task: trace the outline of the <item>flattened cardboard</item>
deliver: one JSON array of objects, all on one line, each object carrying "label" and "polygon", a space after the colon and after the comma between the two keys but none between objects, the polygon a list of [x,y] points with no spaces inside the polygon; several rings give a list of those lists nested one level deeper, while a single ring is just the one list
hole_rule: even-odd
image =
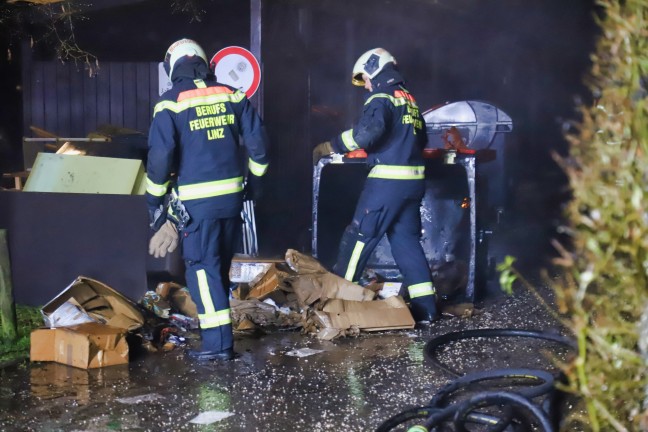
[{"label": "flattened cardboard", "polygon": [[365,331],[373,331],[414,328],[415,322],[407,306],[401,297],[394,296],[383,300],[367,301],[355,301],[335,299],[328,300],[321,311],[317,314],[319,321],[327,327],[344,329],[355,326]]},{"label": "flattened cardboard", "polygon": [[134,330],[142,326],[144,322],[143,316],[133,302],[115,290],[100,282],[80,275],[64,290],[41,309],[46,326],[50,327],[54,326],[50,317],[64,303],[72,299],[89,315],[99,322],[128,330]]},{"label": "flattened cardboard", "polygon": [[80,325],[50,329],[38,329],[33,331],[31,335],[31,342],[30,361],[51,361],[84,369],[96,368],[128,363],[129,357],[129,349],[126,339],[126,329],[113,327],[97,323],[85,323]]},{"label": "flattened cardboard", "polygon": [[142,195],[145,191],[145,178],[144,167],[141,160],[90,156],[38,153],[23,191],[34,192],[98,193],[107,194]]},{"label": "flattened cardboard", "polygon": [[322,273],[303,275],[299,275],[292,280],[292,285],[301,305],[309,306],[318,300],[337,299],[359,301],[368,301],[373,300],[375,296],[374,292],[346,280],[334,274],[328,272],[323,274]]}]

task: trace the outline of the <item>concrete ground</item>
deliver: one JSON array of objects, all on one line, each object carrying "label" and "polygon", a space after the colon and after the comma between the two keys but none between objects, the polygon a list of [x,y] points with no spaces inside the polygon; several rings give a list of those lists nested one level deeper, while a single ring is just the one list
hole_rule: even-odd
[{"label": "concrete ground", "polygon": [[[424,347],[431,338],[452,331],[477,328],[507,328],[557,330],[559,325],[529,292],[521,292],[509,297],[500,297],[481,304],[472,318],[447,317],[427,327],[371,334],[325,342],[296,332],[258,332],[254,334],[237,334],[235,346],[240,355],[233,361],[222,363],[199,363],[186,358],[180,349],[162,354],[139,355],[127,365],[85,370],[52,363],[23,363],[0,370],[0,430],[7,431],[259,431],[309,430],[314,431],[373,431],[389,417],[409,407],[426,404],[438,389],[453,378],[425,356]],[[459,373],[507,367],[519,367],[555,370],[550,357],[561,351],[560,347],[540,340],[523,338],[495,338],[454,343],[443,349],[438,358],[445,365]],[[231,413],[229,417],[207,425],[191,423],[199,414],[211,411]],[[305,348],[322,351],[305,357],[290,356],[290,352]]]},{"label": "concrete ground", "polygon": [[[454,370],[457,374],[510,367],[555,370],[554,362],[567,356],[565,350],[554,343],[528,338],[482,338],[449,344],[440,351],[438,359],[447,368],[442,368],[426,356],[424,348],[429,339],[451,332],[468,329],[501,328],[535,329],[565,333],[560,324],[534,294],[522,286],[517,286],[512,297],[492,292],[477,304],[474,316],[463,318],[446,316],[429,326],[406,330],[369,334],[327,342],[292,331],[258,331],[252,334],[236,333],[235,349],[240,354],[235,360],[223,363],[199,363],[186,358],[180,348],[166,353],[133,356],[128,365],[83,370],[52,363],[23,363],[0,369],[0,431],[275,431],[304,430],[315,431],[373,431],[388,418],[410,407],[425,405],[440,388],[455,377],[445,369]],[[527,216],[508,221],[493,237],[492,252],[500,258],[506,254],[514,255],[525,272],[551,303],[550,291],[537,275],[546,264],[546,247],[552,231],[540,211],[529,211]],[[290,353],[307,348],[317,351],[306,357],[294,357]],[[215,415],[204,424],[191,423],[201,420],[200,416]]]}]

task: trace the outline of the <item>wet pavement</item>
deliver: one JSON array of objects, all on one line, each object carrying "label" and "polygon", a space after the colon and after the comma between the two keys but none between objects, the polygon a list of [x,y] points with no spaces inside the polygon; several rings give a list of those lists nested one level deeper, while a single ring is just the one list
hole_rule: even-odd
[{"label": "wet pavement", "polygon": [[[363,334],[359,337],[324,341],[292,331],[277,331],[236,335],[235,349],[240,354],[235,360],[223,363],[200,363],[186,358],[180,349],[165,353],[140,355],[126,365],[90,370],[78,369],[54,363],[23,363],[0,370],[0,431],[282,431],[304,429],[315,431],[373,431],[387,418],[409,407],[426,404],[438,389],[454,377],[427,358],[424,352],[425,345],[432,337],[454,331],[477,328],[507,328],[557,330],[558,325],[530,293],[521,292],[511,297],[498,297],[480,305],[474,316],[469,318],[447,317],[429,326],[408,330]],[[550,358],[560,354],[560,348],[544,341],[524,338],[478,339],[450,344],[439,351],[438,360],[458,373],[509,367],[522,367],[555,370]],[[207,425],[191,423],[200,413],[230,413],[229,417]],[[322,351],[303,357],[289,355],[305,348]]]}]

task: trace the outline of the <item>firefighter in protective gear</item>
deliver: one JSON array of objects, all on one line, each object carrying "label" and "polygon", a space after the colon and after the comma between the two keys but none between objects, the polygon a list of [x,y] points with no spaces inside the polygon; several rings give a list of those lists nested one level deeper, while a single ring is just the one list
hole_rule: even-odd
[{"label": "firefighter in protective gear", "polygon": [[[350,281],[358,282],[372,252],[385,233],[390,243],[393,256],[402,274],[409,293],[411,310],[416,321],[431,321],[438,318],[436,295],[427,261],[420,240],[421,226],[420,207],[424,192],[424,174],[425,166],[422,153],[427,141],[425,123],[414,98],[404,86],[404,80],[397,69],[394,57],[381,47],[365,52],[357,61],[352,72],[352,83],[368,90],[360,119],[352,128],[333,138],[329,143],[335,153],[345,153],[363,148],[367,154],[367,163],[370,170],[351,223],[347,227],[342,237],[334,272]],[[329,148],[319,144],[314,150],[315,159]]]},{"label": "firefighter in protective gear", "polygon": [[186,216],[179,225],[182,255],[185,262],[187,287],[198,308],[202,348],[188,351],[189,356],[202,360],[226,360],[234,357],[229,301],[229,271],[232,259],[240,244],[242,233],[241,218],[245,167],[239,153],[241,136],[247,152],[248,177],[254,177],[255,181],[265,174],[268,166],[268,139],[260,118],[242,91],[217,82],[209,69],[205,54],[197,43],[189,39],[183,39],[172,44],[166,54],[165,67],[170,73],[172,88],[163,94],[154,109],[149,135],[146,196],[153,229],[164,224],[156,223],[156,215],[164,214],[164,199],[169,189],[171,173],[177,173],[177,189],[172,190],[175,208],[181,207]]}]

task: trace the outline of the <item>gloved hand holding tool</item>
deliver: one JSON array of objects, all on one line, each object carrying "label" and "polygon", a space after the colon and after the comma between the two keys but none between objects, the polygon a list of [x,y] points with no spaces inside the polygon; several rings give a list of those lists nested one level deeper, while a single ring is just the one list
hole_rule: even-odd
[{"label": "gloved hand holding tool", "polygon": [[313,164],[316,165],[321,158],[330,154],[334,153],[332,145],[330,141],[326,141],[319,144],[313,149]]},{"label": "gloved hand holding tool", "polygon": [[243,201],[252,201],[256,202],[261,196],[263,191],[262,186],[262,182],[261,177],[255,175],[250,173],[247,178],[243,193]]},{"label": "gloved hand holding tool", "polygon": [[149,244],[149,254],[154,256],[156,258],[164,258],[168,252],[169,253],[173,252],[178,246],[179,237],[176,225],[170,221],[168,219],[155,234],[151,237]]}]

